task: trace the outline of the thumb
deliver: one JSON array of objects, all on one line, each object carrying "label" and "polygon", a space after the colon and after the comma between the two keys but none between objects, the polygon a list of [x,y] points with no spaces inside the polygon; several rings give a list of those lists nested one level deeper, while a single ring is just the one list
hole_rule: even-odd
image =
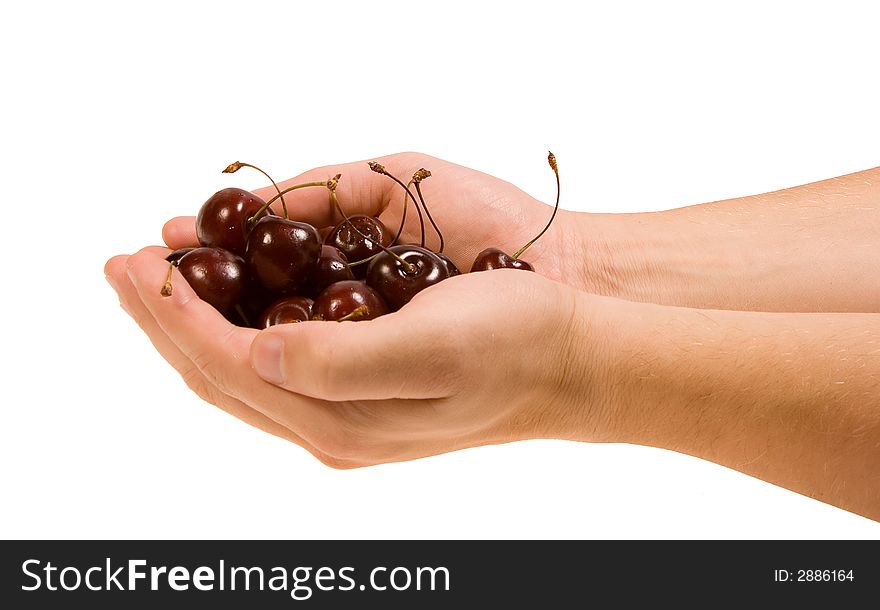
[{"label": "thumb", "polygon": [[274,326],[260,332],[252,342],[250,356],[252,367],[258,375],[267,381],[295,393],[330,401],[439,398],[453,394],[458,374],[458,362],[447,343],[451,333],[424,320],[414,320],[400,311],[373,320],[353,322],[330,322],[314,321]]}]

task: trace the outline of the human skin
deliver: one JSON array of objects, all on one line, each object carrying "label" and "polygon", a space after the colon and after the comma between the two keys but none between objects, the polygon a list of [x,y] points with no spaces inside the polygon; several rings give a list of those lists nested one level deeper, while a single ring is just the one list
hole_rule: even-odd
[{"label": "human skin", "polygon": [[[109,260],[105,270],[121,301],[161,352],[200,396],[252,424],[297,443],[331,466],[345,468],[421,457],[472,446],[534,438],[635,443],[667,448],[707,459],[875,519],[880,519],[880,313],[880,280],[863,272],[880,262],[878,170],[778,193],[646,215],[581,215],[566,211],[525,257],[540,273],[505,270],[458,276],[422,292],[398,313],[358,323],[307,322],[259,331],[234,327],[193,293],[176,271],[172,297],[158,296],[167,271],[166,249],[154,247]],[[408,154],[382,159],[389,170],[405,178],[423,164],[435,173],[423,188],[449,244],[448,253],[465,271],[476,252],[492,244],[513,251],[547,220],[549,209],[513,186],[477,172],[423,156]],[[399,216],[399,187],[357,165],[318,169],[294,180],[308,181],[341,171],[340,198],[348,213],[379,213],[390,227]],[[299,191],[287,203],[295,217],[323,226],[334,221],[324,191]],[[170,248],[194,244],[192,217],[167,223],[163,234]]]}]

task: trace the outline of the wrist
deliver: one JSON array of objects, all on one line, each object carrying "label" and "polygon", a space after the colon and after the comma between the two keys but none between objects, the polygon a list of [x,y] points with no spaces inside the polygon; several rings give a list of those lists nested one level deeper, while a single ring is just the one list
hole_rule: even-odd
[{"label": "wrist", "polygon": [[592,442],[619,442],[624,435],[619,402],[616,395],[617,382],[614,377],[618,370],[611,352],[614,348],[615,318],[612,309],[616,300],[565,287],[571,308],[560,326],[561,331],[555,340],[560,347],[557,358],[551,367],[561,375],[555,383],[556,394],[549,399],[556,410],[555,420],[559,422],[554,438]]},{"label": "wrist", "polygon": [[571,277],[575,278],[580,289],[593,294],[638,301],[654,301],[656,296],[652,278],[657,272],[661,259],[648,257],[647,239],[643,228],[644,220],[640,214],[606,214],[581,212],[572,214],[569,224],[574,244],[572,250],[578,254],[572,258],[573,269],[569,271]]},{"label": "wrist", "polygon": [[582,236],[577,249],[580,253],[576,273],[582,289],[595,294],[639,302],[691,307],[724,309],[729,305],[728,293],[738,271],[737,262],[742,259],[742,253],[733,241],[720,246],[706,229],[672,211],[663,212],[612,214],[578,213],[571,226]]},{"label": "wrist", "polygon": [[676,385],[681,380],[670,375],[670,366],[678,360],[658,332],[664,325],[671,308],[650,303],[641,303],[586,293],[577,293],[577,322],[573,324],[571,345],[578,351],[568,355],[569,362],[580,362],[580,369],[571,404],[578,420],[579,440],[593,442],[610,442],[665,446],[670,439],[664,437],[670,430],[668,419],[674,409]]}]

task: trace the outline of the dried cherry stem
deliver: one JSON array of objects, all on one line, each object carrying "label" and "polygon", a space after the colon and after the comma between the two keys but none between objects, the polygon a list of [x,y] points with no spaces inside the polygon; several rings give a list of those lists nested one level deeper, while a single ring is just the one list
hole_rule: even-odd
[{"label": "dried cherry stem", "polygon": [[[386,247],[379,241],[365,234],[356,227],[351,221],[339,203],[336,194],[336,187],[342,174],[337,174],[335,177],[327,181],[331,205],[335,207],[348,225],[353,230],[362,237],[377,244],[383,251],[397,260],[408,274],[415,274],[418,270],[416,265],[408,262]],[[360,263],[364,261],[357,261]]]},{"label": "dried cherry stem", "polygon": [[[402,215],[399,227],[395,236],[391,243],[392,246],[397,244],[404,228],[407,215],[408,204],[409,200],[407,193],[405,191],[403,198]],[[410,185],[413,185],[411,180],[407,185],[407,190]]]},{"label": "dried cherry stem", "polygon": [[[310,182],[294,185],[281,191],[270,199],[252,216],[246,221],[249,225],[253,223],[268,209],[271,204],[284,194],[301,188],[312,187],[328,187],[328,181],[318,181],[314,182]],[[285,214],[285,218],[287,218],[286,213]]]},{"label": "dried cherry stem", "polygon": [[222,173],[234,173],[243,167],[249,167],[263,174],[272,183],[280,197],[283,211],[283,217],[288,220],[288,212],[285,200],[277,184],[268,173],[255,165],[244,162],[237,161],[232,163],[225,168]]},{"label": "dried cherry stem", "polygon": [[442,253],[444,249],[444,238],[438,226],[434,220],[422,195],[420,188],[421,181],[431,176],[431,172],[425,168],[421,168],[414,173],[412,180],[415,186],[421,204],[434,230],[437,234],[440,241],[438,253]]},{"label": "dried cherry stem", "polygon": [[162,287],[160,291],[160,295],[164,297],[171,297],[173,290],[171,281],[174,267],[176,266],[174,262],[170,262],[165,282]]},{"label": "dried cherry stem", "polygon": [[344,316],[340,317],[336,322],[342,322],[347,321],[356,320],[362,317],[368,313],[368,309],[366,305],[360,305],[349,313]]},{"label": "dried cherry stem", "polygon": [[559,209],[560,195],[560,181],[556,158],[554,154],[548,151],[548,162],[555,175],[556,179],[557,191],[555,207],[549,221],[539,234],[523,246],[512,255],[513,259],[517,259],[536,241],[549,229]]},{"label": "dried cherry stem", "polygon": [[408,187],[397,178],[388,172],[384,166],[374,161],[370,161],[368,164],[371,170],[375,172],[386,176],[392,179],[404,189],[406,193],[412,201],[418,213],[420,228],[420,246],[425,247],[425,226],[422,212],[418,202]]}]

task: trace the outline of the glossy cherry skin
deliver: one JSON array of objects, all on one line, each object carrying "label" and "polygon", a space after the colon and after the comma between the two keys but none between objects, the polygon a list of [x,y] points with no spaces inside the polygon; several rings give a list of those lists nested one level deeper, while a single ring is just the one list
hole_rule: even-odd
[{"label": "glossy cherry skin", "polygon": [[279,324],[296,323],[309,320],[312,314],[312,310],[314,302],[310,298],[299,296],[293,296],[291,297],[286,297],[276,301],[267,308],[260,317],[257,327],[263,329]]},{"label": "glossy cherry skin", "polygon": [[[246,242],[249,229],[247,219],[256,214],[265,203],[261,198],[245,190],[236,188],[229,188],[216,192],[201,207],[196,218],[196,233],[201,246],[222,248],[241,256],[245,253]],[[261,216],[266,216],[265,211]]]},{"label": "glossy cherry skin", "polygon": [[532,265],[525,261],[513,258],[498,248],[487,248],[478,254],[471,268],[470,272],[483,271],[505,268],[518,269],[528,271],[534,271]]},{"label": "glossy cherry skin", "polygon": [[[353,215],[348,218],[352,225],[371,239],[366,239],[355,231],[345,220],[338,224],[327,236],[324,241],[325,244],[334,246],[342,252],[350,263],[366,259],[382,251],[380,245],[387,246],[391,240],[391,234],[385,225],[377,218],[365,215]],[[352,268],[355,276],[362,279],[366,274],[366,263]]]},{"label": "glossy cherry skin", "polygon": [[305,283],[311,273],[316,269],[321,251],[321,245],[317,231],[313,225],[271,216],[259,220],[249,233],[245,251],[245,258],[249,268],[255,279],[266,289],[279,295],[293,294]]},{"label": "glossy cherry skin", "polygon": [[245,262],[242,258],[228,251],[218,248],[199,247],[192,250],[179,259],[177,266],[180,272],[200,299],[210,304],[223,314],[228,316],[238,302],[245,290],[247,281],[247,272]]},{"label": "glossy cherry skin", "polygon": [[450,277],[456,276],[461,274],[461,272],[458,268],[447,255],[443,253],[439,253],[435,252],[434,254],[442,261],[447,270],[449,278]]},{"label": "glossy cherry skin", "polygon": [[316,268],[310,275],[301,292],[314,298],[330,285],[337,282],[355,279],[353,271],[349,266],[345,255],[335,247],[328,245],[322,245],[320,254]]},{"label": "glossy cherry skin", "polygon": [[176,265],[183,256],[195,249],[196,248],[190,247],[186,247],[184,248],[180,248],[171,252],[171,253],[166,256],[165,260]]},{"label": "glossy cherry skin", "polygon": [[431,251],[416,245],[398,245],[388,249],[405,261],[415,267],[415,271],[410,271],[396,259],[386,252],[382,252],[371,261],[367,273],[366,283],[374,288],[384,299],[393,310],[397,310],[407,303],[420,291],[449,277],[449,273],[445,264],[436,254]]},{"label": "glossy cherry skin", "polygon": [[330,321],[335,321],[354,313],[351,317],[351,321],[370,320],[390,312],[388,306],[379,294],[364,282],[357,280],[346,280],[329,285],[317,298],[314,303],[312,319]]}]

